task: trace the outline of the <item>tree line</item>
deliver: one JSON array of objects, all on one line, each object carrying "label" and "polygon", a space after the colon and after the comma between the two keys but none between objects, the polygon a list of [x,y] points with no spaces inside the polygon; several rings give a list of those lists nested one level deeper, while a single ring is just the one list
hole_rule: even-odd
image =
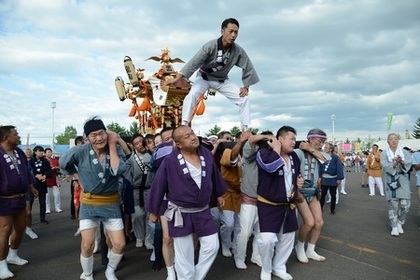
[{"label": "tree line", "polygon": [[[111,124],[107,125],[107,129],[115,132],[121,136],[131,136],[140,131],[139,123],[134,121],[131,124],[129,129],[126,128],[117,123],[113,122]],[[66,126],[64,132],[55,137],[56,144],[64,145],[68,144],[70,139],[76,138],[79,134],[74,126]],[[420,139],[420,116],[414,124],[414,128],[411,135],[415,139]],[[218,135],[222,131],[221,127],[215,124],[209,131],[204,134],[207,136],[214,135]],[[235,136],[241,129],[237,126],[233,126],[229,131],[232,136]],[[259,128],[249,128],[254,133],[259,133]],[[360,138],[356,142],[361,142]],[[350,140],[346,140],[350,143]]]},{"label": "tree line", "polygon": [[[139,132],[140,128],[138,122],[133,121],[128,129],[122,126],[118,123],[113,122],[106,126],[108,130],[114,131],[121,136],[131,136]],[[66,126],[64,132],[55,137],[56,144],[61,145],[67,145],[70,139],[75,139],[79,134],[74,126]],[[217,135],[222,131],[221,127],[216,124],[209,131],[204,134],[207,136],[213,135]],[[240,131],[240,127],[235,126],[229,130],[230,134],[234,136]],[[251,131],[255,133],[259,133],[259,129],[255,128],[250,128]]]}]

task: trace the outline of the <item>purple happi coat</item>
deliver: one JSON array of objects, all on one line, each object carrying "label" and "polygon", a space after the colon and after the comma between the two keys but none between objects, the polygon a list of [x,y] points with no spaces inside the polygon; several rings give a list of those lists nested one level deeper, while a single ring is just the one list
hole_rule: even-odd
[{"label": "purple happi coat", "polygon": [[6,153],[6,152],[0,145],[0,196],[20,195],[19,197],[13,198],[0,198],[0,215],[10,215],[22,211],[26,206],[26,201],[25,196],[31,183],[31,177],[26,156],[22,150],[17,147],[14,148],[14,156],[12,157]]},{"label": "purple happi coat", "polygon": [[[198,152],[201,162],[201,188],[199,188],[191,176],[185,161],[179,149],[175,148],[163,161],[158,170],[152,184],[146,204],[146,208],[149,213],[160,214],[160,206],[165,194],[168,200],[178,206],[186,208],[199,208],[204,207],[209,204],[210,198],[214,193],[215,197],[221,197],[227,190],[227,186],[220,173],[214,160],[213,156],[209,150],[199,146]],[[211,235],[217,232],[216,224],[211,216],[210,209],[209,208],[197,213],[182,213],[183,221],[183,227],[174,227],[174,220],[168,222],[170,237],[180,237],[195,233],[199,237]]]},{"label": "purple happi coat", "polygon": [[[295,152],[289,154],[292,175],[293,193],[292,197],[287,198],[285,183],[284,168],[284,161],[274,150],[263,148],[258,152],[256,160],[259,168],[257,194],[273,203],[295,203],[298,193],[296,182],[300,172],[300,161]],[[289,205],[272,205],[258,201],[258,213],[261,232],[270,232],[279,233],[284,221],[284,227],[283,234],[297,230],[298,226],[296,214],[296,208],[292,209]]]}]

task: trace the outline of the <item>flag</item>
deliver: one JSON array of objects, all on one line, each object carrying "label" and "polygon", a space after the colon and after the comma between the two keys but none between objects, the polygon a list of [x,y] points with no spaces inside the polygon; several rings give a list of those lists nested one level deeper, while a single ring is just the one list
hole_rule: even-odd
[{"label": "flag", "polygon": [[393,113],[388,113],[387,118],[387,131],[389,132],[391,130],[393,117]]}]

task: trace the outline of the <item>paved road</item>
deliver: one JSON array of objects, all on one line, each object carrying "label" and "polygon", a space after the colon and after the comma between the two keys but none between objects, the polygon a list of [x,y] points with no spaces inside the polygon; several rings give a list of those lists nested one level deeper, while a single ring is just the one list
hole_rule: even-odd
[{"label": "paved road", "polygon": [[[298,264],[294,251],[288,262],[288,271],[297,279],[420,279],[420,219],[418,215],[419,202],[416,197],[415,187],[413,185],[412,207],[404,229],[406,233],[398,238],[391,236],[387,216],[387,205],[383,197],[378,196],[372,197],[368,196],[368,189],[360,188],[360,173],[347,173],[347,195],[340,197],[336,215],[330,215],[328,209],[324,209],[324,215],[325,225],[316,250],[328,260],[322,264],[312,261],[308,264]],[[47,215],[50,225],[38,224],[38,204],[34,203],[34,231],[39,235],[39,239],[32,240],[25,236],[20,249],[20,255],[29,260],[29,264],[22,267],[10,266],[10,270],[14,273],[17,279],[78,279],[81,272],[79,261],[79,238],[73,236],[77,226],[76,222],[70,219],[69,204],[69,184],[63,184],[61,189],[64,213],[54,213]],[[127,260],[119,266],[117,273],[118,279],[166,279],[166,271],[152,272],[149,258],[150,252],[143,248],[136,248],[133,242],[127,245],[126,256]],[[247,270],[236,270],[232,258],[224,258],[220,253],[207,278],[211,280],[259,279],[260,268],[250,263]],[[96,254],[94,271],[96,280],[105,279],[104,274],[105,267],[100,264],[100,254]]]}]

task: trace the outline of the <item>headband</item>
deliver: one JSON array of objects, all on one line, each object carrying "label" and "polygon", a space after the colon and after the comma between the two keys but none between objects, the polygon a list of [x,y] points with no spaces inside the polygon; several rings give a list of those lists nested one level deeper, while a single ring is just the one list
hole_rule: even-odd
[{"label": "headband", "polygon": [[307,138],[309,139],[312,138],[321,138],[325,139],[328,138],[324,135],[318,134],[308,134]]},{"label": "headband", "polygon": [[91,120],[85,123],[84,128],[84,133],[86,136],[87,137],[91,132],[103,129],[104,130],[106,130],[106,128],[102,120],[93,119],[95,120]]}]

